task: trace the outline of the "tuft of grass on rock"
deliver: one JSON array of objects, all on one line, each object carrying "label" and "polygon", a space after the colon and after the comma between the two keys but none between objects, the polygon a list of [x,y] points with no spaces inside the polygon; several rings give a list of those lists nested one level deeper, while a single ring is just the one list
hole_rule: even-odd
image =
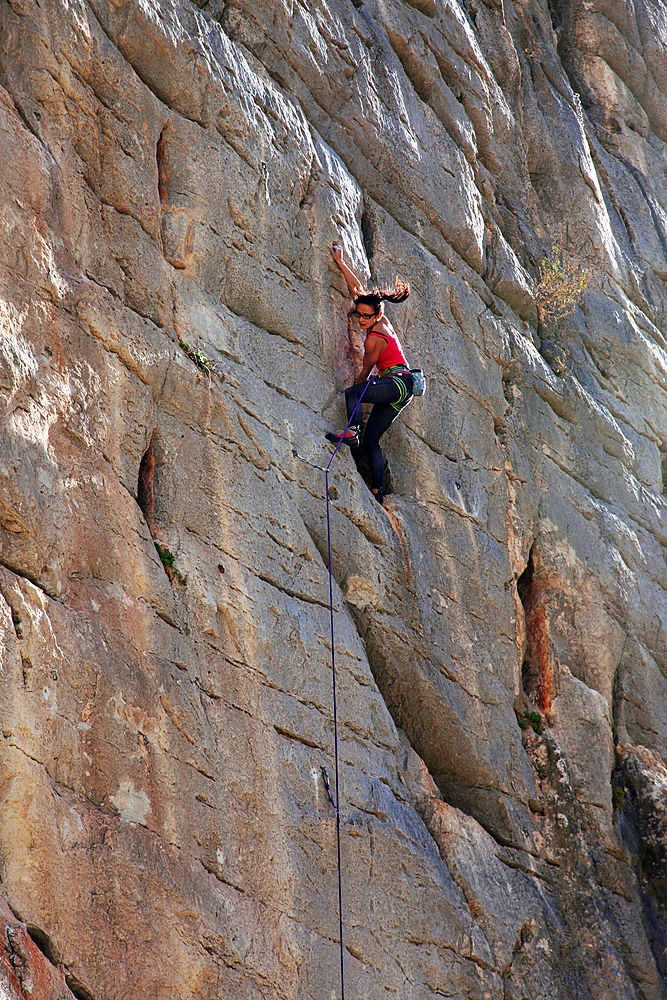
[{"label": "tuft of grass on rock", "polygon": [[225,381],[225,373],[220,371],[218,363],[210,359],[198,348],[179,339],[179,345],[188,358],[194,363],[201,372],[209,376],[209,380],[212,375],[217,375],[221,382]]},{"label": "tuft of grass on rock", "polygon": [[518,725],[523,730],[527,730],[530,726],[536,734],[541,735],[545,730],[544,722],[539,712],[526,710],[521,713],[515,710]]},{"label": "tuft of grass on rock", "polygon": [[174,554],[169,550],[167,546],[155,541],[155,546],[166,573],[171,583],[175,579],[184,586],[187,586],[187,579],[176,566]]},{"label": "tuft of grass on rock", "polygon": [[564,350],[561,350],[554,358],[552,368],[555,374],[559,377],[563,377],[567,371],[567,367],[566,354]]}]

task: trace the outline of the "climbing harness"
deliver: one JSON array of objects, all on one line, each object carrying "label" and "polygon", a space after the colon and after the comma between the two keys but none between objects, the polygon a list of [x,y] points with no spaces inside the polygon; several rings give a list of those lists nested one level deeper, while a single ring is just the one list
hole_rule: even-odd
[{"label": "climbing harness", "polygon": [[325,767],[321,766],[322,777],[328,798],[336,813],[338,883],[340,954],[341,1000],[345,1000],[344,981],[344,957],[343,934],[340,816],[337,704],[335,650],[335,637],[333,607],[333,584],[330,517],[329,472],[333,462],[343,442],[342,438],[354,419],[368,387],[373,383],[369,380],[363,390],[341,437],[326,467],[319,466],[300,455],[297,451],[293,450],[294,456],[299,460],[324,473],[325,477],[328,558],[330,622],[334,731],[335,789],[335,800],[331,793],[328,774]]},{"label": "climbing harness", "polygon": [[411,372],[403,366],[398,366],[383,370],[383,377],[387,377],[391,379],[397,387],[399,394],[399,399],[388,404],[398,413],[410,403],[414,394],[414,389],[411,393],[403,379],[402,376]]}]

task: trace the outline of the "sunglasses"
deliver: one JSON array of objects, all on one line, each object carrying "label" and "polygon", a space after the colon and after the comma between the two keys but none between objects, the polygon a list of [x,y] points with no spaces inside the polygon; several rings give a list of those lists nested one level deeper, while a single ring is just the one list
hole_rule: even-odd
[{"label": "sunglasses", "polygon": [[358,308],[354,308],[354,313],[358,318],[369,319],[373,318],[378,314],[375,312],[369,312],[371,313],[364,312],[360,312]]}]

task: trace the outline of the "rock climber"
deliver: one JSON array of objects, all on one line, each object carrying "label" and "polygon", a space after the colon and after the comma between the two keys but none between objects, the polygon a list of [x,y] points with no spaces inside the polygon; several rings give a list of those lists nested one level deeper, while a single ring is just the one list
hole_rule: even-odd
[{"label": "rock climber", "polygon": [[[362,368],[354,384],[345,393],[348,421],[352,415],[366,385],[370,381],[362,400],[374,405],[365,427],[363,442],[371,470],[371,490],[378,503],[383,504],[384,459],[378,441],[413,396],[413,378],[397,335],[384,312],[383,301],[398,303],[405,300],[410,294],[409,284],[398,278],[393,288],[373,288],[369,293],[365,290],[359,278],[343,260],[343,251],[340,245],[332,244],[330,248],[332,256],[342,273],[354,302],[352,311],[366,335]],[[326,434],[326,438],[335,443],[341,441],[352,449],[360,446],[359,429],[362,411],[359,407],[349,428],[343,432]],[[376,366],[379,376],[370,375]]]}]

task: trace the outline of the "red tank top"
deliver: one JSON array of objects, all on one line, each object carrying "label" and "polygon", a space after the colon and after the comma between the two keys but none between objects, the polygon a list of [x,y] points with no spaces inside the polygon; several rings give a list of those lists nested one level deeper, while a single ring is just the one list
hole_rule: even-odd
[{"label": "red tank top", "polygon": [[386,345],[383,349],[377,362],[377,367],[381,377],[386,369],[402,365],[407,369],[408,365],[399,340],[396,334],[387,334],[377,331],[371,330],[368,336],[374,335],[382,338],[386,341]]}]

